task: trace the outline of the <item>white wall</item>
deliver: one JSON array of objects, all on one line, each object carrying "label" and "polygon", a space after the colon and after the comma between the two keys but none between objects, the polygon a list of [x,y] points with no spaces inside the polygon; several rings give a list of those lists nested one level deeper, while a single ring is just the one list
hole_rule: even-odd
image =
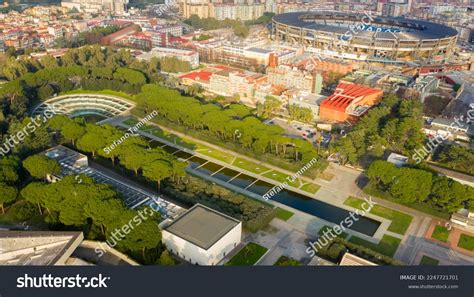
[{"label": "white wall", "polygon": [[242,233],[242,223],[240,223],[231,230],[217,242],[207,250],[201,248],[165,230],[162,231],[162,241],[167,247],[171,251],[192,264],[207,265],[215,265],[222,260],[224,256],[229,254],[241,241]]}]

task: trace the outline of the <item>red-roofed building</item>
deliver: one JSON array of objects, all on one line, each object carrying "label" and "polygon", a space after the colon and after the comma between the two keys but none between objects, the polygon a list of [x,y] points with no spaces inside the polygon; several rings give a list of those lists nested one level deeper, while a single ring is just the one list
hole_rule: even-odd
[{"label": "red-roofed building", "polygon": [[380,89],[371,88],[363,85],[341,82],[338,85],[334,93],[321,102],[320,107],[320,118],[326,120],[340,122],[349,121],[353,121],[361,116],[372,106],[380,101],[383,95],[383,91]]},{"label": "red-roofed building", "polygon": [[190,86],[196,83],[201,85],[206,91],[209,87],[210,81],[211,76],[214,74],[213,72],[201,70],[202,71],[197,71],[185,74],[180,77],[182,82],[182,84]]}]

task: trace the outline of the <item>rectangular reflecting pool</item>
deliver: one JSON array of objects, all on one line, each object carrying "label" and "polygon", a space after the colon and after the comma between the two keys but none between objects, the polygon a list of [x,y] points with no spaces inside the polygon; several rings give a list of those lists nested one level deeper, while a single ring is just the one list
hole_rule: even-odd
[{"label": "rectangular reflecting pool", "polygon": [[[319,200],[315,199],[285,189],[280,192],[271,198],[273,200],[298,210],[335,224],[339,224],[349,217],[350,217],[350,212],[345,209],[337,207]],[[241,174],[229,183],[244,189],[247,187],[247,190],[258,195],[262,196],[270,190],[273,186],[272,184],[259,180],[255,182],[256,179],[247,175]],[[381,223],[378,221],[365,217],[356,216],[354,217],[359,220],[353,220],[353,224],[349,229],[356,231],[369,236],[373,236],[377,230]],[[226,168],[225,168],[213,176],[221,180],[226,181],[232,177],[236,171]],[[347,226],[346,222],[343,226]],[[248,187],[251,183],[252,185]]]}]

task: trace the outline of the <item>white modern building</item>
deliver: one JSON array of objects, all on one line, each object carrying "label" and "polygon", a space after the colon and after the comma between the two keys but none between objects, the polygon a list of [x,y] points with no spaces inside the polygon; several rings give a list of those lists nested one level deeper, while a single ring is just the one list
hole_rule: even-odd
[{"label": "white modern building", "polygon": [[203,205],[197,204],[179,217],[162,230],[162,241],[172,253],[193,264],[204,265],[216,265],[238,245],[240,244],[242,235],[242,223],[231,217]]}]

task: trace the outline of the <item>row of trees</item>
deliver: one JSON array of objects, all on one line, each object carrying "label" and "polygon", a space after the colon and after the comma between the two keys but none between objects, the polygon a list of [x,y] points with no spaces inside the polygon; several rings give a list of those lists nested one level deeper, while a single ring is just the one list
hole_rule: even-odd
[{"label": "row of trees", "polygon": [[[152,181],[156,182],[159,188],[162,180],[170,178],[178,182],[185,174],[186,163],[179,161],[172,155],[160,148],[150,148],[148,143],[145,139],[135,136],[131,136],[125,139],[124,132],[110,125],[105,125],[101,126],[94,124],[85,123],[79,120],[73,120],[65,116],[56,116],[51,119],[50,124],[51,128],[59,131],[63,138],[70,142],[82,151],[110,159],[114,164],[118,158],[120,164],[126,168],[133,171],[137,175],[140,173],[145,177]],[[110,146],[115,143],[116,145],[115,150]]]},{"label": "row of trees", "polygon": [[57,161],[48,158],[43,155],[33,155],[22,161],[17,157],[12,156],[0,158],[0,209],[3,214],[7,210],[20,220],[28,220],[37,215],[42,216],[52,229],[57,230],[71,229],[84,231],[87,238],[92,239],[107,240],[117,248],[125,252],[139,251],[142,259],[145,251],[152,252],[146,254],[157,254],[156,259],[145,259],[147,263],[171,264],[173,261],[161,245],[161,234],[158,229],[159,213],[148,212],[148,217],[133,229],[129,234],[118,242],[112,233],[132,221],[138,214],[136,210],[131,210],[123,203],[123,199],[111,186],[94,182],[91,178],[81,175],[79,179],[73,176],[67,176],[55,183],[46,183],[47,178],[60,173],[61,169]]},{"label": "row of trees", "polygon": [[465,172],[469,174],[474,174],[474,152],[469,148],[457,145],[443,144],[436,151],[433,157],[433,160],[453,169]]},{"label": "row of trees", "polygon": [[129,209],[117,193],[109,185],[96,183],[88,176],[80,176],[80,182],[73,176],[67,176],[56,183],[45,183],[41,181],[36,181],[29,184],[21,191],[22,198],[31,203],[38,206],[39,213],[45,214],[48,222],[53,225],[61,224],[89,231],[86,236],[91,239],[106,239],[117,248],[123,251],[142,251],[143,258],[147,249],[154,249],[159,246],[161,239],[161,234],[158,227],[159,213],[149,212],[149,216],[139,224],[134,227],[131,232],[119,240],[113,235],[115,230],[121,230],[124,225],[130,224],[137,215],[137,211]]},{"label": "row of trees", "polygon": [[336,149],[340,154],[341,162],[344,163],[358,164],[362,157],[368,154],[374,157],[381,157],[387,149],[403,154],[408,155],[417,147],[422,143],[425,138],[422,131],[422,106],[420,102],[413,100],[400,100],[394,94],[389,94],[383,98],[382,102],[379,106],[372,108],[348,134],[337,145]]},{"label": "row of trees", "polygon": [[5,205],[11,203],[16,200],[18,193],[17,186],[19,182],[19,168],[20,170],[19,158],[15,157],[4,157],[0,159],[0,208],[3,214],[5,213]]},{"label": "row of trees", "polygon": [[39,61],[22,59],[11,59],[7,61],[2,73],[11,81],[3,85],[0,91],[0,98],[3,114],[8,114],[20,119],[26,116],[26,110],[36,104],[38,99],[43,100],[61,92],[65,92],[78,88],[93,90],[111,89],[128,93],[136,93],[140,91],[141,86],[149,81],[151,76],[155,79],[160,79],[158,65],[153,65],[154,69],[150,68],[150,64],[133,59],[126,51],[115,52],[108,48],[92,47],[83,48],[69,51],[60,59],[56,59],[50,56],[46,56]]},{"label": "row of trees", "polygon": [[312,122],[313,118],[313,113],[311,109],[303,107],[293,104],[291,104],[288,109],[289,110],[290,118],[293,120],[299,121],[301,122],[308,123]]},{"label": "row of trees", "polygon": [[164,182],[163,192],[172,197],[187,204],[193,204],[200,203],[227,214],[242,221],[244,227],[252,232],[255,232],[264,227],[275,217],[275,209],[271,206],[230,191],[220,186],[213,184],[192,176],[188,176],[185,183]]},{"label": "row of trees", "polygon": [[282,128],[275,125],[266,125],[258,118],[250,114],[250,110],[246,107],[241,105],[234,105],[224,108],[214,104],[205,104],[194,98],[182,96],[179,92],[155,85],[145,85],[141,93],[137,95],[137,106],[135,112],[141,116],[156,110],[160,116],[153,119],[170,122],[194,131],[204,132],[223,143],[231,142],[241,147],[260,155],[269,154],[280,157],[292,162],[307,162],[318,155],[310,143],[303,140],[286,137]]},{"label": "row of trees", "polygon": [[379,160],[372,163],[368,168],[366,172],[372,183],[380,190],[387,192],[393,197],[403,202],[416,202],[427,203],[451,213],[465,207],[474,207],[474,188],[464,185],[445,176],[439,176],[425,170],[405,167],[399,168],[393,164],[388,162]]}]

